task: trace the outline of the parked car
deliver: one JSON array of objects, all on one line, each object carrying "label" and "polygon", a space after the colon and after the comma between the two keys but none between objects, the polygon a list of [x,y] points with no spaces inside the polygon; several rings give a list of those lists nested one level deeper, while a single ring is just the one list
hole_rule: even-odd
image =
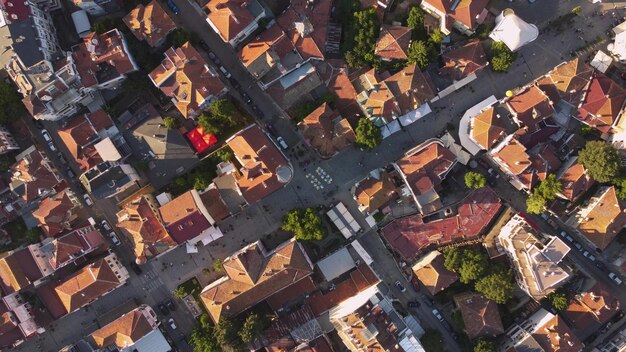
[{"label": "parked car", "polygon": [[433,310],[432,308],[432,313],[440,322],[444,321],[443,317],[440,313],[435,307]]},{"label": "parked car", "polygon": [[108,222],[106,221],[108,220],[102,220],[100,224],[101,224],[101,225],[105,231],[111,231],[111,228]]},{"label": "parked car", "polygon": [[135,261],[131,261],[130,264],[131,269],[138,275],[140,275],[142,273],[142,269],[140,267]]},{"label": "parked car", "polygon": [[407,303],[409,308],[416,308],[420,307],[420,303],[417,301],[408,301]]},{"label": "parked car", "polygon": [[573,243],[574,241],[574,239],[568,234],[566,233],[568,232],[562,231],[561,234],[562,237],[568,241]]},{"label": "parked car", "polygon": [[230,78],[231,76],[230,72],[223,66],[220,66],[219,68],[222,73],[223,73],[226,78]]},{"label": "parked car", "polygon": [[168,320],[168,324],[172,330],[176,330],[177,328],[177,327],[173,318],[171,318]]},{"label": "parked car", "polygon": [[174,14],[177,15],[181,12],[180,11],[178,7],[176,5],[172,0],[168,0],[167,3],[167,5]]},{"label": "parked car", "polygon": [[57,151],[56,147],[52,141],[50,141],[49,140],[48,145],[52,152],[56,152]]},{"label": "parked car", "polygon": [[200,40],[199,43],[199,44],[202,48],[208,52],[210,52],[210,48],[206,43],[204,40]]},{"label": "parked car", "polygon": [[60,153],[59,152],[58,157],[62,164],[67,165],[67,161],[64,156]]},{"label": "parked car", "polygon": [[121,244],[121,242],[116,235],[115,232],[110,232],[108,235],[115,246],[120,246]]},{"label": "parked car", "polygon": [[615,284],[620,285],[622,284],[622,280],[616,274],[612,272],[611,271],[608,275],[609,277]]},{"label": "parked car", "polygon": [[95,226],[96,224],[95,220],[92,218],[94,217],[90,217],[87,219],[90,225]]},{"label": "parked car", "polygon": [[276,136],[278,135],[274,127],[271,123],[265,123],[265,125],[264,125],[266,129],[272,136]]},{"label": "parked car", "polygon": [[170,299],[165,302],[166,305],[170,311],[175,311],[176,309],[176,307],[174,303],[171,299]]},{"label": "parked car", "polygon": [[217,56],[209,49],[207,48],[209,58],[217,65],[220,65],[221,63],[221,62]]},{"label": "parked car", "polygon": [[166,304],[159,304],[158,307],[161,314],[165,315],[169,315],[170,311],[169,310],[165,305]]},{"label": "parked car", "polygon": [[91,198],[88,194],[84,194],[83,197],[85,201],[86,204],[91,207],[93,204],[93,202]]},{"label": "parked car", "polygon": [[543,214],[540,214],[540,217],[545,220],[548,220],[549,216],[549,215],[545,213],[541,213]]},{"label": "parked car", "polygon": [[41,133],[43,137],[46,142],[51,142],[52,140],[49,133],[46,129],[42,129],[41,132]]},{"label": "parked car", "polygon": [[68,167],[66,170],[66,172],[69,178],[74,178],[76,176],[72,170]]},{"label": "parked car", "polygon": [[401,292],[405,292],[406,290],[406,288],[402,285],[400,281],[396,281],[395,284],[395,285],[398,289]]},{"label": "parked car", "polygon": [[578,242],[574,241],[573,243],[576,249],[579,249],[577,250],[582,251],[582,245]]},{"label": "parked car", "polygon": [[288,148],[288,146],[283,137],[279,136],[276,140],[277,142],[283,150],[287,150]]},{"label": "parked car", "polygon": [[595,266],[601,270],[606,272],[608,270],[605,264],[601,261],[596,261],[595,264]]}]

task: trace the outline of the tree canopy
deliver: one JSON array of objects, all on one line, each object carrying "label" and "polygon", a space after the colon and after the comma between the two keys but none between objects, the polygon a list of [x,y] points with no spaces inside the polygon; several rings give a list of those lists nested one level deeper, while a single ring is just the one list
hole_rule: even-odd
[{"label": "tree canopy", "polygon": [[437,44],[441,44],[445,38],[446,36],[439,28],[435,28],[431,34],[430,35],[430,39],[433,43]]},{"label": "tree canopy", "polygon": [[527,210],[529,213],[536,214],[542,213],[545,209],[547,201],[551,201],[556,199],[556,194],[562,190],[562,183],[556,179],[556,175],[550,174],[547,178],[542,181],[539,185],[534,188],[533,193],[527,200]]},{"label": "tree canopy", "polygon": [[220,118],[230,120],[236,115],[236,109],[233,103],[228,99],[218,99],[212,103],[210,107],[211,114],[217,118]]},{"label": "tree canopy", "polygon": [[210,323],[210,319],[208,315],[204,314],[205,315],[200,316],[199,322],[196,326],[192,332],[189,342],[192,347],[194,352],[217,352],[222,351],[213,333],[213,328]]},{"label": "tree canopy", "polygon": [[433,329],[426,329],[424,334],[421,338],[420,341],[423,347],[426,352],[443,352],[444,350],[443,337],[439,330]]},{"label": "tree canopy", "polygon": [[507,72],[510,67],[515,60],[518,54],[513,53],[502,41],[497,41],[492,43],[490,50],[491,61],[490,66],[494,72]]},{"label": "tree canopy", "polygon": [[181,124],[179,120],[174,117],[168,116],[163,118],[164,124],[167,129],[176,129],[180,128]]},{"label": "tree canopy", "polygon": [[350,50],[346,52],[345,59],[348,66],[354,68],[360,68],[374,61],[374,54],[379,28],[377,21],[376,12],[374,8],[370,8],[365,10],[354,12],[352,16],[352,21],[349,29],[344,39],[350,41]]},{"label": "tree canopy", "polygon": [[460,268],[458,269],[458,273],[460,277],[460,281],[466,284],[479,279],[486,273],[489,263],[486,254],[481,251],[478,251],[469,249],[465,249],[462,256]]},{"label": "tree canopy", "polygon": [[290,211],[284,216],[283,220],[282,229],[293,233],[298,240],[321,240],[325,237],[326,232],[321,219],[314,208],[310,208],[302,209],[298,208]]},{"label": "tree canopy", "polygon": [[444,257],[444,265],[448,270],[452,271],[457,272],[461,266],[462,254],[462,250],[458,247],[451,247],[444,249],[442,253]]},{"label": "tree canopy", "polygon": [[535,194],[531,194],[527,199],[526,202],[527,212],[533,214],[539,214],[543,213],[546,209],[546,199],[540,196]]},{"label": "tree canopy", "polygon": [[415,63],[422,70],[426,69],[430,64],[436,58],[436,54],[435,49],[431,42],[420,40],[411,43],[409,47],[407,55],[408,57],[408,62],[411,64]]},{"label": "tree canopy", "polygon": [[589,141],[579,153],[579,161],[588,171],[592,178],[599,182],[608,182],[614,179],[618,174],[620,170],[620,159],[619,152],[612,146],[608,143],[603,141]]},{"label": "tree canopy", "polygon": [[24,107],[22,103],[22,98],[18,92],[11,85],[4,82],[0,82],[0,124],[8,124],[18,119],[26,112]]},{"label": "tree canopy", "polygon": [[412,29],[415,30],[423,30],[425,13],[423,9],[418,6],[414,6],[410,8],[407,20],[407,26]]},{"label": "tree canopy", "polygon": [[484,338],[480,338],[477,342],[474,347],[474,352],[494,352],[496,351],[496,347],[494,343],[493,342],[489,340]]},{"label": "tree canopy", "polygon": [[471,189],[477,189],[484,188],[486,185],[486,180],[485,176],[477,172],[474,172],[470,171],[465,174],[464,178],[466,186]]},{"label": "tree canopy", "polygon": [[488,299],[492,300],[499,304],[504,304],[512,297],[514,290],[514,285],[512,282],[513,275],[509,269],[502,269],[498,270],[495,270],[491,273],[483,277],[476,282],[475,287],[476,291],[484,295]]},{"label": "tree canopy", "polygon": [[250,313],[246,318],[241,328],[238,333],[243,343],[245,344],[249,343],[259,336],[262,332],[265,327],[266,323],[257,313]]},{"label": "tree canopy", "polygon": [[382,140],[382,136],[380,130],[370,119],[366,118],[361,118],[359,121],[355,131],[356,138],[355,141],[358,146],[364,149],[370,150],[374,148],[380,144]]},{"label": "tree canopy", "polygon": [[567,298],[565,294],[555,292],[551,294],[548,297],[552,305],[556,310],[561,311],[566,310],[568,306],[568,302]]}]

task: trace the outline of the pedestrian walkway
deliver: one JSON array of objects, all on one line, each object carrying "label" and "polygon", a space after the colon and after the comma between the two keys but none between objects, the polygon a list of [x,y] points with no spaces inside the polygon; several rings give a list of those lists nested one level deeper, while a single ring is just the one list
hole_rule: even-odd
[{"label": "pedestrian walkway", "polygon": [[159,276],[154,269],[153,269],[140,276],[140,280],[142,287],[145,292],[151,292],[155,290],[164,284],[162,280]]}]

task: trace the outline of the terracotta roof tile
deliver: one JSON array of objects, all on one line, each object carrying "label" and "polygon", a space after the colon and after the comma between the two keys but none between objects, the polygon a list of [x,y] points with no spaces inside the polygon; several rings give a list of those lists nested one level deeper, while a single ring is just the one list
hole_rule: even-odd
[{"label": "terracotta roof tile", "polygon": [[592,200],[591,206],[584,207],[580,222],[577,227],[577,230],[587,237],[588,240],[601,250],[604,250],[615,238],[618,234],[626,225],[626,211],[617,197],[616,192],[614,187],[610,187],[600,190],[595,196],[598,200]]},{"label": "terracotta roof tile", "polygon": [[385,172],[382,172],[379,180],[373,177],[367,178],[359,183],[355,190],[356,201],[370,213],[380,209],[382,207],[387,204],[393,199],[397,197],[396,188],[394,183],[389,174]]},{"label": "terracotta roof tile", "polygon": [[135,344],[140,339],[154,330],[157,327],[152,325],[146,315],[145,308],[138,308],[123,315],[112,322],[93,332],[90,336],[94,341],[96,346],[103,349],[111,346],[115,346],[119,349],[124,349]]},{"label": "terracotta roof tile", "polygon": [[347,120],[341,118],[327,103],[323,103],[303,120],[298,126],[299,130],[302,134],[306,143],[312,147],[324,158],[329,158],[350,145],[354,142],[356,137],[354,132]]},{"label": "terracotta roof tile", "polygon": [[489,109],[484,110],[476,116],[471,119],[471,138],[484,149],[488,151],[492,147],[505,136],[506,130],[503,122],[500,117],[496,116],[495,109],[492,107],[487,108]]},{"label": "terracotta roof tile", "polygon": [[425,194],[433,189],[440,184],[447,173],[456,162],[456,156],[439,142],[431,142],[399,160],[395,163],[404,175],[409,186],[417,196]]},{"label": "terracotta roof tile", "polygon": [[406,67],[400,71],[384,80],[386,84],[395,97],[403,114],[416,109],[436,96],[434,85],[428,73],[421,72],[415,63]]},{"label": "terracotta roof tile", "polygon": [[594,71],[592,78],[587,87],[582,97],[578,110],[578,119],[604,133],[610,132],[612,126],[618,119],[622,110],[626,96],[626,90],[613,81],[612,79],[597,71]]},{"label": "terracotta roof tile", "polygon": [[[19,291],[23,288],[30,285],[31,281],[26,276],[22,270],[19,262],[15,253],[7,252],[0,254],[0,283],[2,286],[2,294],[7,295]],[[22,249],[22,251],[27,251],[27,249]]]},{"label": "terracotta roof tile", "polygon": [[229,210],[216,187],[213,187],[199,195],[208,212],[215,221],[220,221],[231,215]]},{"label": "terracotta roof tile", "polygon": [[255,21],[255,19],[249,9],[247,9],[248,0],[211,0],[207,3],[206,8],[208,11],[208,19],[213,25],[217,32],[224,41],[228,42],[236,38],[238,34],[244,30],[249,25]]},{"label": "terracotta roof tile", "polygon": [[411,36],[412,30],[408,27],[388,25],[383,25],[380,32],[375,48],[375,55],[387,60],[406,60],[408,47],[411,42]]},{"label": "terracotta roof tile", "polygon": [[493,301],[486,299],[482,295],[475,293],[466,293],[455,296],[454,300],[462,315],[466,331],[470,339],[474,339],[478,337],[494,337],[505,332],[500,317],[498,305]]},{"label": "terracotta roof tile", "polygon": [[445,268],[443,255],[437,251],[432,251],[420,259],[412,268],[414,274],[430,293],[432,296],[444,290],[458,280],[459,275]]},{"label": "terracotta roof tile", "polygon": [[546,94],[533,84],[519,93],[512,97],[507,101],[507,105],[517,120],[519,125],[527,127],[529,132],[533,132],[539,129],[538,123],[551,116],[555,113],[552,102],[551,102]]},{"label": "terracotta roof tile", "polygon": [[77,116],[68,122],[66,126],[58,130],[59,136],[66,146],[75,160],[83,172],[102,162],[102,159],[94,147],[94,143],[100,140],[98,132],[104,129],[111,127],[113,124],[109,116],[103,110],[99,110],[91,114],[85,114]]},{"label": "terracotta roof tile", "polygon": [[559,178],[559,180],[562,184],[561,194],[570,201],[574,201],[591,187],[595,182],[587,172],[582,164],[578,163],[575,163],[567,169]]},{"label": "terracotta roof tile", "polygon": [[584,345],[571,330],[559,315],[556,315],[543,326],[538,327],[532,335],[545,352],[578,352],[582,350]]},{"label": "terracotta roof tile", "polygon": [[173,239],[179,244],[196,237],[209,228],[211,224],[201,211],[200,206],[202,202],[196,190],[190,190],[173,199],[159,208],[158,211],[165,227]]},{"label": "terracotta roof tile", "polygon": [[93,227],[87,227],[79,228],[69,233],[58,238],[53,241],[53,248],[49,260],[51,265],[55,270],[75,261],[99,248],[106,248],[107,245],[101,233]]},{"label": "terracotta roof tile", "polygon": [[32,152],[26,155],[11,166],[12,180],[14,182],[18,181],[24,183],[25,188],[22,197],[26,202],[31,202],[37,199],[41,196],[41,192],[54,190],[55,187],[61,183],[61,179],[57,177],[52,167],[38,150],[34,149]]},{"label": "terracotta roof tile", "polygon": [[487,66],[488,61],[482,45],[479,40],[474,40],[458,48],[443,55],[444,65],[442,71],[446,74],[452,77],[455,81],[459,81]]},{"label": "terracotta roof tile", "polygon": [[580,97],[585,87],[589,82],[591,78],[593,70],[592,68],[577,57],[576,58],[558,65],[553,70],[548,73],[548,77],[550,78],[561,97],[563,99],[573,105],[577,105],[580,100]]},{"label": "terracotta roof tile", "polygon": [[337,97],[334,103],[334,105],[341,115],[347,118],[351,118],[355,115],[361,114],[361,111],[356,100],[357,93],[344,69],[341,69],[331,80],[328,86],[329,91],[333,93]]},{"label": "terracotta roof tile", "polygon": [[[464,25],[471,29],[475,29],[482,21],[479,22],[480,17],[484,19],[487,5],[490,0],[461,0],[457,1],[449,0],[423,0],[427,3],[434,7],[441,12],[446,14],[453,19],[460,22]],[[456,5],[453,10],[453,4],[457,4]]]},{"label": "terracotta roof tile", "polygon": [[292,0],[289,7],[277,18],[277,23],[287,35],[302,57],[305,60],[311,57],[324,58],[325,49],[332,2],[331,0],[319,0],[312,3],[306,0]]},{"label": "terracotta roof tile", "polygon": [[62,192],[46,198],[40,203],[38,208],[33,211],[32,215],[39,223],[46,234],[47,235],[53,237],[63,232],[63,231],[71,229],[70,221],[73,220],[73,215],[72,210],[75,206],[69,198],[66,192]]},{"label": "terracotta roof tile", "polygon": [[572,328],[580,333],[583,332],[590,332],[598,329],[614,317],[620,310],[620,302],[602,283],[598,282],[589,290],[576,295],[570,302],[567,310],[563,312],[563,316],[572,324]]},{"label": "terracotta roof tile", "polygon": [[150,46],[154,47],[160,44],[166,38],[167,34],[176,28],[176,24],[172,20],[167,13],[157,1],[154,0],[146,5],[140,4],[124,17],[123,20],[137,39],[146,41]]}]

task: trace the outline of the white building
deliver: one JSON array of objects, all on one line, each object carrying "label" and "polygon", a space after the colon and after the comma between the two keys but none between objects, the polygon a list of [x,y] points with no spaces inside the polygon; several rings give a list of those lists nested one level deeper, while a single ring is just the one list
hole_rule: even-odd
[{"label": "white building", "polygon": [[15,150],[19,150],[20,148],[19,146],[14,139],[11,133],[6,130],[5,128],[0,126],[0,154],[5,154],[11,151]]}]

